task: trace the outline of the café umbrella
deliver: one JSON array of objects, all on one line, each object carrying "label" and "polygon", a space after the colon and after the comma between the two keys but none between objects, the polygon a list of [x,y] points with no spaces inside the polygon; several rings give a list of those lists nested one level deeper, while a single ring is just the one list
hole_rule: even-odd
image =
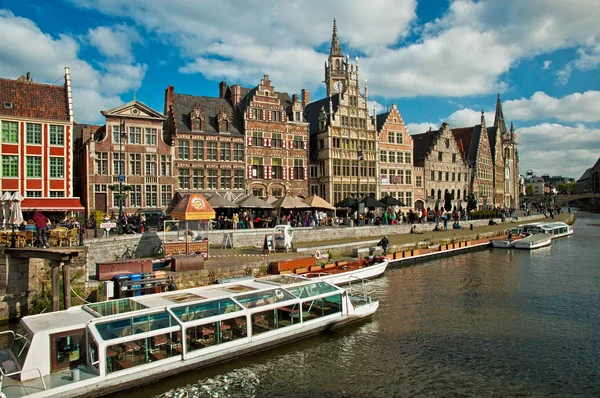
[{"label": "caf\u00e9 umbrella", "polygon": [[6,191],[1,195],[0,200],[0,202],[2,207],[1,209],[2,227],[7,226],[10,219],[11,196],[10,192]]},{"label": "caf\u00e9 umbrella", "polygon": [[25,198],[17,191],[12,195],[11,200],[12,204],[10,216],[10,220],[11,224],[16,225],[20,225],[23,221],[23,216],[21,208],[21,202]]},{"label": "caf\u00e9 umbrella", "polygon": [[215,212],[213,208],[202,194],[186,194],[181,200],[173,209],[171,213],[173,219],[185,221],[186,231],[185,235],[186,249],[186,255],[189,254],[189,243],[188,239],[189,225],[189,221],[210,220],[215,218]]}]

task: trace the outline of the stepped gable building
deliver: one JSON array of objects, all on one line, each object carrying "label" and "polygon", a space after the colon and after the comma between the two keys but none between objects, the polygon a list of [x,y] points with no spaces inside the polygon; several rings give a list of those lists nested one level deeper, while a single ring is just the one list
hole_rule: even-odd
[{"label": "stepped gable building", "polygon": [[359,83],[359,63],[351,64],[348,55],[344,56],[341,49],[335,19],[334,21],[330,54],[325,65],[325,80],[327,97],[306,105],[305,118],[310,124],[310,148],[313,173],[311,179],[311,193],[317,193],[331,203],[336,203],[347,197],[370,195],[379,197],[378,169],[379,145],[374,117],[370,116],[368,110],[368,89],[366,83],[362,92]]},{"label": "stepped gable building", "polygon": [[177,94],[173,86],[168,86],[165,92],[165,141],[174,147],[174,160],[173,165],[176,178],[175,189],[178,197],[190,192],[199,192],[205,194],[218,194],[230,200],[235,200],[246,192],[245,181],[243,119],[237,107],[242,97],[243,89],[238,85],[228,87],[223,81],[219,88],[219,97],[212,97]]},{"label": "stepped gable building", "polygon": [[486,208],[495,206],[494,179],[495,169],[487,129],[485,123],[485,117],[482,109],[481,116],[481,124],[472,127],[454,128],[452,132],[456,140],[463,159],[471,169],[469,185],[470,185],[469,192],[473,194],[479,208]]},{"label": "stepped gable building", "polygon": [[124,212],[133,213],[140,208],[160,208],[167,209],[171,207],[173,198],[173,187],[176,181],[173,172],[173,148],[164,140],[163,126],[166,116],[135,99],[130,102],[101,112],[105,119],[104,126],[76,124],[75,129],[76,140],[75,153],[77,160],[78,189],[89,215],[94,210],[118,214],[120,204],[119,179],[122,178],[122,196]]},{"label": "stepped gable building", "polygon": [[238,105],[244,119],[244,130],[246,141],[245,163],[247,168],[246,177],[246,186],[248,193],[259,197],[293,195],[308,196],[308,124],[303,118],[304,108],[310,101],[310,91],[302,90],[300,100],[296,94],[291,97],[286,93],[277,92],[269,79],[265,74],[259,85],[251,89],[244,89],[246,93]]},{"label": "stepped gable building", "polygon": [[73,112],[70,71],[66,66],[63,84],[59,85],[38,83],[34,82],[29,73],[15,80],[0,78],[0,121],[1,137],[0,154],[2,167],[1,192],[19,192],[25,199],[22,203],[23,210],[28,211],[35,208],[46,211],[83,210],[78,198],[73,198]]},{"label": "stepped gable building", "polygon": [[[406,208],[411,208],[415,207],[415,199],[414,188],[416,184],[413,173],[414,170],[412,156],[413,152],[413,142],[395,103],[387,112],[377,115],[377,128],[379,136],[379,155],[380,193],[381,197],[389,195],[396,198],[405,204]],[[420,176],[420,187],[422,187],[422,176]]]},{"label": "stepped gable building", "polygon": [[423,170],[423,177],[424,208],[431,210],[444,210],[449,211],[463,207],[463,202],[469,193],[470,188],[469,184],[470,168],[463,158],[458,144],[448,123],[444,122],[438,131],[429,131],[425,133],[412,135],[413,147],[414,166]]}]

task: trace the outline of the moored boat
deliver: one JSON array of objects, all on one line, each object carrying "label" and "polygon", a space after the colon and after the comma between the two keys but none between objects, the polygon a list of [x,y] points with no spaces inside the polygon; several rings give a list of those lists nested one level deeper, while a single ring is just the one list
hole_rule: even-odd
[{"label": "moored boat", "polygon": [[552,242],[552,237],[545,234],[534,234],[526,237],[517,241],[514,247],[518,249],[526,249],[531,250],[539,248],[550,245]]},{"label": "moored boat", "polygon": [[359,280],[371,279],[376,278],[384,273],[389,263],[389,258],[385,257],[381,257],[372,262],[367,259],[360,261],[344,264],[339,264],[330,268],[326,268],[321,271],[313,272],[308,272],[300,275],[304,276],[310,279],[319,279],[335,285],[344,285]]},{"label": "moored boat", "polygon": [[367,318],[377,310],[379,304],[363,292],[355,297],[351,292],[320,280],[312,280],[294,275],[274,275],[268,277],[97,303],[74,307],[64,311],[24,317],[15,332],[9,331],[0,334],[3,345],[0,355],[1,372],[0,393],[7,397],[74,397],[103,395],[243,355]]},{"label": "moored boat", "polygon": [[568,236],[573,234],[573,230],[570,226],[565,223],[561,222],[553,222],[551,223],[543,223],[537,227],[542,233],[550,235],[553,239],[560,237]]}]

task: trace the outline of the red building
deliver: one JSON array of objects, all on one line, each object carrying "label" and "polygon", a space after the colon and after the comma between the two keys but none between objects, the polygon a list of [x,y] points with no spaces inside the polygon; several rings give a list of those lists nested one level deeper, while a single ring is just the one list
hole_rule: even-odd
[{"label": "red building", "polygon": [[35,83],[28,73],[15,80],[0,78],[0,97],[1,159],[2,167],[1,190],[12,192],[19,191],[26,199],[22,202],[23,211],[32,210],[34,205],[41,210],[80,210],[81,206],[78,200],[73,200],[73,111],[69,68],[65,68],[64,85]]}]

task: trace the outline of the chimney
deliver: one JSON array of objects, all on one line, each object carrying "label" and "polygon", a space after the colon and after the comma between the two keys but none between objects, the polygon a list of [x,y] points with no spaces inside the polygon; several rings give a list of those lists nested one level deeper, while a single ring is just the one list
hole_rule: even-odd
[{"label": "chimney", "polygon": [[[69,120],[70,122],[74,122],[73,106],[72,93],[71,82],[70,69],[69,67],[65,67],[65,85],[67,93],[68,110],[69,114]],[[27,76],[28,82],[30,78],[30,75],[28,71]]]},{"label": "chimney", "polygon": [[174,86],[169,85],[165,91],[165,101],[164,114],[167,115],[171,106],[173,105],[174,99]]},{"label": "chimney", "polygon": [[241,86],[238,84],[234,84],[236,85],[231,86],[232,92],[232,105],[234,105],[238,104],[241,100]]},{"label": "chimney", "polygon": [[307,106],[310,102],[310,91],[305,89],[302,89],[301,91],[302,103],[303,108]]},{"label": "chimney", "polygon": [[26,82],[30,82],[31,80],[30,72],[27,72],[26,75]]},{"label": "chimney", "polygon": [[224,99],[226,94],[227,89],[227,85],[226,81],[221,81],[219,85],[219,98],[220,98]]},{"label": "chimney", "polygon": [[294,104],[298,102],[298,96],[297,94],[293,94],[292,97],[292,103]]}]

